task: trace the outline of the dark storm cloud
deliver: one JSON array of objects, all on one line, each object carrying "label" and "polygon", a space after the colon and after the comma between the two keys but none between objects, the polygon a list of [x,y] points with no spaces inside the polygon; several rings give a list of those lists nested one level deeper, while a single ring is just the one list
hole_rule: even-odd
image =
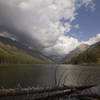
[{"label": "dark storm cloud", "polygon": [[[18,40],[23,43],[28,44],[31,46],[36,47],[40,46],[38,47],[40,48],[38,49],[43,48],[38,41],[33,38],[35,37],[31,37],[28,32],[23,26],[23,24],[21,27],[22,21],[20,20],[23,20],[24,16],[24,14],[19,10],[18,9],[16,6],[10,5],[10,4],[5,1],[7,0],[3,1],[4,0],[0,1],[0,33],[4,32],[8,32],[7,33],[11,35],[9,36],[13,36]],[[6,2],[6,4],[4,3]]]}]

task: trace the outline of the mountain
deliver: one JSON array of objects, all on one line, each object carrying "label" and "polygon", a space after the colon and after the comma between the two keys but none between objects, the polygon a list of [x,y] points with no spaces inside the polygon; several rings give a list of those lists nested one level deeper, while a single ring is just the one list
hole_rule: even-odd
[{"label": "mountain", "polygon": [[81,44],[76,48],[69,53],[63,58],[62,57],[61,62],[69,61],[72,57],[74,57],[83,52],[88,49],[86,48],[89,48],[89,45],[83,43]]},{"label": "mountain", "polygon": [[3,62],[4,64],[4,62],[8,63],[6,62],[11,63],[50,63],[52,62],[49,58],[45,56],[41,53],[40,52],[25,45],[17,41],[13,40],[9,38],[3,37],[0,36],[0,60],[1,64]]},{"label": "mountain", "polygon": [[100,64],[100,41],[90,46],[87,50],[82,53],[81,53],[77,56],[72,58],[69,62],[69,63],[76,64]]},{"label": "mountain", "polygon": [[50,57],[54,62],[59,63],[63,62],[61,61],[64,57],[65,56],[57,55],[49,55],[49,59]]}]

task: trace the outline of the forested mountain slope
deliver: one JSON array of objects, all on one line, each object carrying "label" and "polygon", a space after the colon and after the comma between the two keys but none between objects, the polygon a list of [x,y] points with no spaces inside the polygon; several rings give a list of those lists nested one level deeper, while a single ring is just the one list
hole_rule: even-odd
[{"label": "forested mountain slope", "polygon": [[81,52],[78,56],[74,57],[68,62],[66,63],[79,64],[100,64],[100,42],[98,42],[90,46],[87,50],[82,53]]},{"label": "forested mountain slope", "polygon": [[37,51],[22,44],[16,41],[12,40],[8,38],[2,37],[0,37],[0,63],[15,63],[13,64],[18,63],[51,63],[52,61],[41,53]]}]

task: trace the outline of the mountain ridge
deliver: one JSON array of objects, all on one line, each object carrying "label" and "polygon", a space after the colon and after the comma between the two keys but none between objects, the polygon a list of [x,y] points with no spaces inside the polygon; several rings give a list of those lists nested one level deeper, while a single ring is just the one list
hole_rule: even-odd
[{"label": "mountain ridge", "polygon": [[81,53],[77,56],[72,58],[68,63],[77,64],[100,64],[100,41],[98,42],[97,42],[89,47],[87,50],[82,53]]},{"label": "mountain ridge", "polygon": [[[0,36],[0,44],[1,42],[0,48],[5,51],[4,49],[8,49],[7,51],[11,52],[12,51],[12,53],[15,48],[16,48],[17,53],[20,52],[23,54],[23,53],[27,55],[27,57],[31,57],[30,58],[32,57],[37,60],[39,60],[39,62],[43,62],[41,61],[46,62],[50,62],[48,63],[52,62],[50,58],[49,60],[49,58],[45,56],[41,53],[40,52],[28,47],[25,45],[17,41],[13,40],[12,40],[9,38],[4,37]],[[9,51],[9,50],[9,45],[12,49],[11,51]],[[2,49],[2,47],[3,47],[3,48]]]},{"label": "mountain ridge", "polygon": [[84,43],[81,44],[73,50],[68,53],[64,58],[62,58],[61,62],[69,61],[72,57],[76,56],[80,53],[84,52],[84,51],[90,46]]}]

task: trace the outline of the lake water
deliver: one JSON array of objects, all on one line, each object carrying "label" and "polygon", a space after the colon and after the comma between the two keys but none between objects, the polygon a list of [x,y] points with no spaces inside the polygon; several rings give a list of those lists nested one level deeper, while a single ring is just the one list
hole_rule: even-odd
[{"label": "lake water", "polygon": [[[58,82],[61,86],[63,84],[67,85],[71,85],[75,86],[91,84],[98,84],[98,86],[97,87],[92,89],[92,92],[98,93],[99,95],[100,91],[100,85],[99,87],[100,81],[100,66],[89,66],[71,65],[64,65],[50,64],[46,64],[44,65],[10,65],[9,67],[7,66],[0,66],[0,87],[3,88],[16,88],[18,85],[19,84],[23,87],[50,87],[55,86],[55,79],[57,80],[57,84]],[[3,98],[1,100],[11,100],[11,99]],[[23,100],[21,99],[12,99],[13,100]]]}]

